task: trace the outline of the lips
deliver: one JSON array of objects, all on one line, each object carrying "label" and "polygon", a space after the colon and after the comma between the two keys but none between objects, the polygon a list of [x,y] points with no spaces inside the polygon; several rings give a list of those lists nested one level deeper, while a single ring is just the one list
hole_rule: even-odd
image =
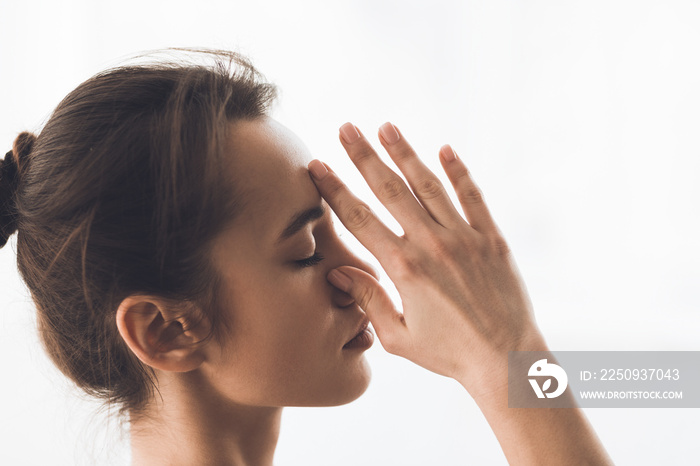
[{"label": "lips", "polygon": [[346,343],[346,345],[356,337],[362,333],[368,326],[370,322],[368,317],[365,314],[362,319],[358,324],[359,325],[355,328],[358,329],[356,331],[352,336]]}]

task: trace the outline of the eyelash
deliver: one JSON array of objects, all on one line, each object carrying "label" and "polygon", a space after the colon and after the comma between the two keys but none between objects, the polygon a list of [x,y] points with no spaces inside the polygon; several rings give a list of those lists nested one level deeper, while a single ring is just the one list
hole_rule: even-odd
[{"label": "eyelash", "polygon": [[303,268],[312,266],[316,265],[321,262],[324,258],[324,256],[317,252],[314,255],[302,260],[295,261],[299,268]]}]

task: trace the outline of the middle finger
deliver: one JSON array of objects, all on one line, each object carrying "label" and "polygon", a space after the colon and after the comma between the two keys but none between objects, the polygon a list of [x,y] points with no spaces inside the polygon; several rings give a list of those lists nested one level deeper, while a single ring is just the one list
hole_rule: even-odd
[{"label": "middle finger", "polygon": [[411,146],[405,139],[398,128],[388,121],[379,129],[380,141],[389,155],[404,175],[414,193],[424,208],[434,220],[444,227],[452,228],[457,223],[463,223],[463,220],[456,209],[443,185],[438,178],[421,160]]},{"label": "middle finger", "polygon": [[397,174],[383,162],[361,132],[352,123],[347,123],[340,127],[340,140],[351,159],[367,182],[374,194],[398,222],[406,234],[417,225],[428,226],[435,222],[420,204],[401,177]]}]

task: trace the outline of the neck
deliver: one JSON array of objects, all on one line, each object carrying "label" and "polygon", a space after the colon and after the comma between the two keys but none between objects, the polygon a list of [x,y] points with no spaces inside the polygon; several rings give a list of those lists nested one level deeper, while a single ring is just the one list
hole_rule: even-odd
[{"label": "neck", "polygon": [[161,396],[156,396],[145,414],[131,417],[131,434],[132,466],[151,465],[185,465],[194,464],[264,466],[272,466],[275,449],[279,436],[282,408],[241,405],[212,396],[204,396],[201,391],[187,389],[181,385],[177,387],[168,384],[159,386]]}]

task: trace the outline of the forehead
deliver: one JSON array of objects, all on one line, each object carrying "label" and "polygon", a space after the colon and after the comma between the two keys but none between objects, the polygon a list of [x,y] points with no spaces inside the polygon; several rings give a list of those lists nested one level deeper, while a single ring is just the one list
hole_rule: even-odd
[{"label": "forehead", "polygon": [[245,199],[245,205],[236,222],[238,227],[244,226],[260,239],[264,236],[268,241],[273,241],[294,214],[303,209],[321,204],[321,197],[309,175],[307,167],[312,158],[304,143],[290,130],[270,117],[262,117],[252,120],[238,121],[232,124],[228,137],[226,150],[229,156],[228,176],[236,185],[237,190]]}]

